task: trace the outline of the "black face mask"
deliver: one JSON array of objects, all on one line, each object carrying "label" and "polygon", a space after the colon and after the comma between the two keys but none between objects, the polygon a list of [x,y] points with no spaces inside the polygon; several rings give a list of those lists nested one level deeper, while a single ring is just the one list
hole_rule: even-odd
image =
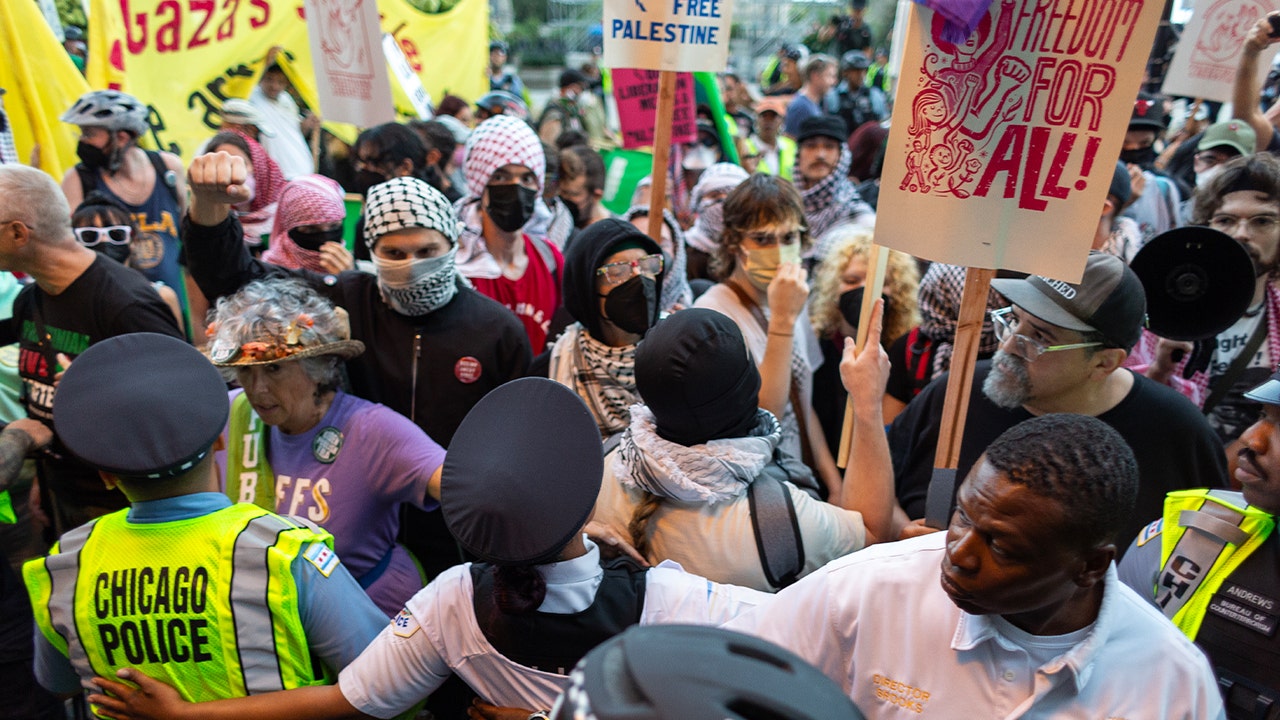
[{"label": "black face mask", "polygon": [[565,198],[561,195],[559,199],[569,211],[575,227],[580,229],[585,227],[585,219],[583,209],[574,202]]},{"label": "black face mask", "polygon": [[[842,316],[850,326],[857,330],[859,325],[865,287],[858,287],[843,293],[839,296],[838,305]],[[882,296],[885,302],[885,308],[887,313],[890,300],[887,296]]]},{"label": "black face mask", "polygon": [[288,230],[289,237],[300,247],[307,250],[319,251],[322,245],[328,242],[341,242],[343,230],[339,227],[331,230],[315,231],[303,231],[297,228]]},{"label": "black face mask", "polygon": [[524,226],[532,216],[538,191],[516,184],[488,185],[489,201],[485,211],[494,224],[506,232],[515,232]]},{"label": "black face mask", "polygon": [[104,242],[97,245],[92,249],[123,265],[127,264],[131,256],[131,246],[127,244],[122,245]]},{"label": "black face mask", "polygon": [[643,335],[655,323],[657,316],[657,285],[654,279],[641,275],[637,275],[615,287],[605,298],[604,309],[606,318],[621,330],[630,333]]},{"label": "black face mask", "polygon": [[77,155],[81,162],[90,170],[109,169],[111,161],[109,153],[103,149],[80,140],[77,146]]},{"label": "black face mask", "polygon": [[1148,147],[1131,150],[1122,150],[1120,154],[1120,161],[1126,164],[1134,164],[1144,169],[1152,168],[1157,157],[1157,152],[1153,146]]},{"label": "black face mask", "polygon": [[356,172],[353,181],[353,185],[352,192],[365,196],[367,196],[371,187],[389,180],[387,176],[376,171],[364,169]]}]

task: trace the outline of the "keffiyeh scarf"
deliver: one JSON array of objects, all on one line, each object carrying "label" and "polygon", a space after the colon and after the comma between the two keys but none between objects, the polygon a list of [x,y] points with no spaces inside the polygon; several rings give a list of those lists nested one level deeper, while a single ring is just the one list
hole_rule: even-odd
[{"label": "keffiyeh scarf", "polygon": [[747,437],[719,439],[687,447],[661,438],[657,433],[653,413],[644,404],[631,407],[631,424],[622,436],[612,469],[615,476],[624,487],[644,491],[663,498],[713,505],[742,496],[749,486],[773,457],[781,437],[781,428],[772,414],[759,409],[759,422],[755,434]]},{"label": "keffiyeh scarf", "polygon": [[263,261],[291,269],[301,268],[320,273],[329,272],[320,261],[321,252],[299,247],[289,235],[289,231],[301,226],[344,221],[345,208],[341,186],[331,179],[320,175],[303,175],[286,184],[281,192],[268,250],[263,254]]},{"label": "keffiyeh scarf", "polygon": [[[852,220],[864,214],[872,212],[870,208],[863,200],[847,174],[853,157],[846,144],[842,143],[840,158],[832,172],[817,183],[801,192],[808,233],[811,238],[821,239],[827,230],[845,221]],[[801,178],[798,153],[793,177]],[[813,251],[805,255],[823,257],[816,245]]]},{"label": "keffiyeh scarf", "polygon": [[552,379],[576,391],[592,412],[603,437],[622,431],[630,424],[632,406],[640,401],[635,385],[635,345],[611,347],[591,337],[580,323],[573,323],[556,341],[551,351],[549,375]]}]

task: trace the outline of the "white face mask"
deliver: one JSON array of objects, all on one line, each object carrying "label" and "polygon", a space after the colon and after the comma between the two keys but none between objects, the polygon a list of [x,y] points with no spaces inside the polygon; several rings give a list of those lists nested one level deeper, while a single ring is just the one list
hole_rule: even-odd
[{"label": "white face mask", "polygon": [[1196,187],[1201,188],[1206,187],[1208,183],[1220,174],[1224,169],[1224,164],[1220,163],[1202,172],[1197,172],[1195,176],[1196,178]]}]

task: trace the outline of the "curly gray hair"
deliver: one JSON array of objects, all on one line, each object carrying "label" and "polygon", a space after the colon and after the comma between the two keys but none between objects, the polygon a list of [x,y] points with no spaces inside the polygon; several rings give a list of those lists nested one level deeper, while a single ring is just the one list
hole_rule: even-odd
[{"label": "curly gray hair", "polygon": [[[210,342],[228,341],[238,347],[250,342],[267,342],[285,344],[291,326],[297,327],[298,320],[304,316],[311,321],[301,332],[309,345],[320,345],[346,339],[345,322],[331,303],[303,282],[295,279],[267,279],[252,281],[234,294],[220,298],[209,314]],[[310,379],[319,385],[319,393],[335,389],[340,385],[340,358],[334,355],[297,358]],[[222,367],[221,371],[227,380],[236,380],[236,367]]]}]

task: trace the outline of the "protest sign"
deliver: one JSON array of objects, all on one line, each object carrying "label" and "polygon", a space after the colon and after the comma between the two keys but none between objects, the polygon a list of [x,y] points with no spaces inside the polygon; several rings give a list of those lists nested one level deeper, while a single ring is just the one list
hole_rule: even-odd
[{"label": "protest sign", "polygon": [[[393,36],[389,34],[383,36],[382,49],[396,83],[392,90],[396,97],[396,107],[400,108],[402,99],[410,104],[411,110],[403,114],[416,116],[418,119],[429,120],[432,116],[430,97],[423,86],[419,77],[414,71],[402,49]],[[400,92],[394,92],[398,88]]]},{"label": "protest sign", "polygon": [[[1235,74],[1245,37],[1250,28],[1271,11],[1280,10],[1280,0],[1198,0],[1190,21],[1181,33],[1175,54],[1162,86],[1162,93],[1225,102],[1230,101]],[[1257,82],[1262,85],[1276,52],[1276,46],[1271,46],[1259,56]]]},{"label": "protest sign", "polygon": [[[93,47],[110,47],[110,52],[91,52],[88,75],[95,88],[112,82],[149,105],[151,129],[145,142],[157,148],[174,152],[189,160],[192,152],[213,133],[221,120],[218,112],[224,99],[247,96],[260,72],[263,58],[273,46],[280,46],[285,69],[303,100],[313,107],[320,104],[302,0],[247,0],[215,4],[189,0],[190,9],[171,0],[130,0],[124,13],[120,0],[91,0],[90,38],[100,38]],[[428,93],[439,97],[446,91],[475,100],[489,88],[483,70],[487,62],[488,8],[487,0],[462,0],[447,13],[425,14],[401,0],[382,1],[380,31],[392,34]],[[429,63],[428,56],[448,59]]]},{"label": "protest sign", "polygon": [[604,45],[603,64],[612,68],[622,67],[674,71],[723,71],[727,65],[731,19],[734,0],[610,0],[604,3]]},{"label": "protest sign", "polygon": [[366,126],[381,124],[395,119],[386,64],[382,50],[382,33],[380,29],[378,8],[375,0],[305,0],[308,34],[318,94],[320,115],[326,119]]},{"label": "protest sign", "polygon": [[1163,6],[1162,0],[1003,0],[994,4],[975,32],[959,45],[942,39],[943,18],[916,5],[910,13],[903,67],[881,182],[876,233],[877,243],[932,260],[975,267],[1015,269],[1073,282],[1080,280]]},{"label": "protest sign", "polygon": [[[616,69],[612,70],[613,92],[617,105],[623,147],[628,149],[653,146],[655,136],[660,72],[651,70]],[[692,77],[691,73],[679,73],[676,78],[675,105],[670,120],[672,131],[671,141],[675,143],[692,143],[696,137],[696,114]]]}]

